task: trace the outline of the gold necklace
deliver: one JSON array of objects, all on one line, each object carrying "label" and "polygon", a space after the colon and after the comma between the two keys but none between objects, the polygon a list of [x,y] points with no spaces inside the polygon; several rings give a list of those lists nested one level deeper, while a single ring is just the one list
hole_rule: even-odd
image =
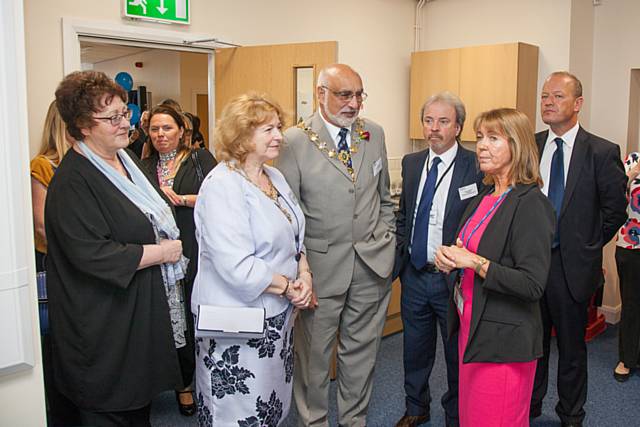
[{"label": "gold necklace", "polygon": [[347,152],[347,150],[339,151],[328,148],[328,143],[320,140],[318,134],[311,129],[310,126],[305,126],[304,122],[301,122],[296,126],[305,132],[310,140],[320,151],[324,153],[330,158],[338,157],[336,158],[347,167],[347,170],[351,177],[353,182],[355,182],[355,173],[352,167],[349,167],[349,163],[351,159],[351,155],[358,152],[358,145],[363,141],[368,141],[370,137],[370,133],[368,131],[364,131],[364,121],[359,117],[355,122],[355,130],[356,138],[352,142],[351,146]]},{"label": "gold necklace", "polygon": [[292,223],[292,219],[290,214],[283,206],[280,201],[280,195],[278,191],[273,184],[271,178],[262,168],[261,171],[266,176],[267,180],[268,186],[266,190],[259,185],[252,181],[248,176],[245,171],[238,167],[232,162],[226,162],[229,169],[238,173],[254,186],[258,188],[266,197],[273,201],[276,206],[284,215],[290,223]]}]

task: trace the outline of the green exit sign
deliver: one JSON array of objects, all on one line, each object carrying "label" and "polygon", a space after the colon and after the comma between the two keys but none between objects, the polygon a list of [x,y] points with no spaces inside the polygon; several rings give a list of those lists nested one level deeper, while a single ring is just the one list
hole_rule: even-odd
[{"label": "green exit sign", "polygon": [[124,16],[139,19],[165,22],[169,23],[186,24],[190,24],[190,13],[189,0],[124,0]]}]

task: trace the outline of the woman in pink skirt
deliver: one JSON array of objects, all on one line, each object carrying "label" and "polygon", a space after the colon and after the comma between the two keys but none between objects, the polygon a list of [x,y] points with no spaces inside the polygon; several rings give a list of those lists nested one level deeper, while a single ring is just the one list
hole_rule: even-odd
[{"label": "woman in pink skirt", "polygon": [[458,331],[459,365],[459,397],[460,425],[478,427],[513,427],[529,425],[529,407],[536,367],[536,359],[542,355],[542,323],[538,300],[542,297],[549,270],[552,241],[555,228],[555,216],[551,203],[541,191],[538,161],[539,156],[531,124],[525,115],[513,109],[497,109],[480,114],[473,125],[477,135],[476,150],[480,168],[485,175],[485,188],[469,205],[461,221],[456,245],[439,247],[436,257],[436,266],[449,274],[453,290],[450,302],[448,325],[450,337]]}]

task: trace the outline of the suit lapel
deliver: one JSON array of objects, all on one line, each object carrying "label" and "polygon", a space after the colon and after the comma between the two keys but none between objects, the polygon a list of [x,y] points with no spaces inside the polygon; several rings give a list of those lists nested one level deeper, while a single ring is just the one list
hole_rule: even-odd
[{"label": "suit lapel", "polygon": [[[490,260],[499,260],[505,247],[508,233],[514,213],[519,201],[519,195],[525,189],[522,187],[516,187],[505,199],[488,224],[494,224],[486,228],[481,238],[477,252],[481,255]],[[474,286],[471,322],[470,326],[469,339],[472,340],[481,318],[486,305],[486,293],[482,286]]]},{"label": "suit lapel", "polygon": [[[317,134],[320,143],[326,143],[328,151],[337,153],[337,148],[334,141],[329,134],[323,121],[318,112],[316,112],[311,120],[311,130]],[[346,177],[351,181],[352,179],[345,165],[338,160],[336,155],[332,158],[322,150],[318,149],[318,150],[325,158],[325,159],[335,167]],[[313,141],[309,142],[315,145]]]},{"label": "suit lapel", "polygon": [[408,193],[407,196],[407,211],[406,209],[407,220],[409,224],[409,231],[408,235],[410,239],[413,227],[413,216],[416,208],[417,196],[419,189],[421,175],[427,158],[428,150],[423,150],[415,159],[413,164],[408,165],[407,171],[408,175],[406,176]]},{"label": "suit lapel", "polygon": [[447,218],[454,204],[458,202],[460,198],[458,192],[463,180],[464,176],[468,169],[468,159],[462,155],[461,147],[459,146],[455,159],[455,163],[453,167],[453,173],[447,197],[447,202],[445,208],[444,218]]},{"label": "suit lapel", "polygon": [[539,160],[541,160],[543,152],[548,136],[548,130],[536,134],[536,141],[538,146],[539,154]]},{"label": "suit lapel", "polygon": [[176,190],[176,189],[180,188],[181,184],[185,177],[185,173],[187,168],[185,163],[190,160],[190,155],[189,155],[183,159],[176,175],[173,182],[172,189]]},{"label": "suit lapel", "polygon": [[574,190],[575,190],[587,153],[587,145],[586,141],[587,137],[586,133],[580,126],[575,139],[569,166],[569,172],[567,177],[560,217],[561,217],[565,210]]}]

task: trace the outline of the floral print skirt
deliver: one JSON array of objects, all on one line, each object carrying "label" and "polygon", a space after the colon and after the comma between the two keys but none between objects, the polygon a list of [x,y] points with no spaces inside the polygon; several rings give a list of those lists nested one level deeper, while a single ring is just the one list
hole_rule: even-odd
[{"label": "floral print skirt", "polygon": [[196,395],[198,414],[198,424],[202,427],[277,427],[286,418],[290,407],[292,391],[293,359],[293,331],[292,306],[281,313],[265,320],[265,336],[257,339],[223,338],[196,338]]}]

